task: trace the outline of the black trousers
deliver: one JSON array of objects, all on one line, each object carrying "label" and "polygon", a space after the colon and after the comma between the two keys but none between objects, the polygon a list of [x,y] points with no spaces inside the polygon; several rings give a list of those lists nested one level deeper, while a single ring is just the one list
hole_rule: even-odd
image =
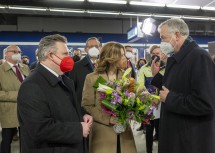
[{"label": "black trousers", "polygon": [[152,153],[153,143],[153,137],[154,127],[157,135],[158,137],[159,135],[159,119],[154,119],[156,120],[150,120],[150,125],[146,125],[146,147],[147,153]]},{"label": "black trousers", "polygon": [[17,132],[17,128],[2,128],[2,138],[1,147],[1,151],[0,153],[11,153],[11,144],[13,137],[16,133]]}]

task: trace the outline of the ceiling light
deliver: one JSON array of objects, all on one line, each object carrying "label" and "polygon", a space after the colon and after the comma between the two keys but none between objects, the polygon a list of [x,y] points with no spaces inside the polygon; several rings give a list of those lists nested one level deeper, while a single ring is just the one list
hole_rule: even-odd
[{"label": "ceiling light", "polygon": [[0,8],[7,8],[5,6],[1,6],[0,4]]},{"label": "ceiling light", "polygon": [[122,15],[129,16],[143,16],[150,17],[152,15],[150,14],[145,14],[131,13],[122,13]]},{"label": "ceiling light", "polygon": [[106,3],[117,4],[127,4],[127,1],[121,0],[87,0],[90,2],[102,3]]},{"label": "ceiling light", "polygon": [[99,14],[112,15],[119,15],[121,13],[117,12],[107,12],[93,11],[88,11],[87,13],[95,14]]},{"label": "ceiling light", "polygon": [[55,12],[65,12],[78,13],[85,13],[85,11],[83,10],[76,10],[62,9],[50,9],[50,11]]},{"label": "ceiling light", "polygon": [[28,7],[17,7],[19,6],[15,7],[9,6],[9,9],[13,9],[24,10],[29,10],[42,11],[46,11],[46,8],[42,8]]},{"label": "ceiling light", "polygon": [[141,30],[145,35],[152,35],[156,30],[155,20],[151,18],[149,18],[145,19],[142,23]]},{"label": "ceiling light", "polygon": [[165,5],[168,7],[177,8],[191,9],[200,9],[200,6],[184,5],[182,5],[170,4]]},{"label": "ceiling light", "polygon": [[208,10],[215,11],[215,7],[201,7],[202,10]]},{"label": "ceiling light", "polygon": [[158,3],[154,3],[144,2],[134,1],[130,1],[129,4],[132,5],[136,5],[149,6],[162,7],[166,6],[164,5],[166,4]]},{"label": "ceiling light", "polygon": [[153,14],[154,17],[165,18],[181,18],[181,16],[169,15],[155,14]]},{"label": "ceiling light", "polygon": [[204,17],[190,16],[182,16],[182,18],[187,19],[201,20],[210,20],[210,18],[208,17]]}]

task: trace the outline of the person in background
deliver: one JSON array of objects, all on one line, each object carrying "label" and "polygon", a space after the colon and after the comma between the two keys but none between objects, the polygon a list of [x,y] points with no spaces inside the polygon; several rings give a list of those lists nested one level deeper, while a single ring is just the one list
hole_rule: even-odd
[{"label": "person in background", "polygon": [[74,63],[68,52],[67,43],[67,38],[58,34],[53,35],[48,35],[40,40],[38,48],[38,55],[39,63],[29,76],[23,83],[20,88],[18,96],[18,115],[21,132],[21,153],[49,153],[53,152],[58,153],[86,153],[85,139],[89,134],[93,119],[90,115],[82,114],[77,102],[73,81],[64,75],[64,73],[72,70]]},{"label": "person in background", "polygon": [[[158,95],[158,91],[156,87],[152,85],[151,86],[151,81],[153,78],[151,67],[152,61],[154,58],[158,58],[161,59],[161,51],[160,46],[156,45],[152,45],[149,50],[151,57],[152,60],[140,68],[137,79],[138,84],[139,83],[144,83],[144,84],[149,92],[149,93]],[[150,124],[149,125],[145,125],[146,129],[146,147],[147,153],[152,153],[153,144],[153,140],[158,140],[159,134],[159,127],[160,109],[160,104],[155,107],[157,107],[154,111],[153,113],[155,117],[153,120],[150,120]],[[161,61],[159,73],[164,74],[164,63]],[[153,138],[154,128],[155,130],[155,135]]]},{"label": "person in background", "polygon": [[[128,126],[125,132],[120,134],[118,137],[120,140],[121,144],[117,143],[117,135],[113,129],[113,125],[116,124],[116,119],[115,117],[105,113],[102,109],[99,101],[100,97],[100,94],[93,86],[99,76],[103,77],[107,81],[112,81],[117,80],[121,78],[123,74],[123,70],[127,63],[125,56],[125,51],[124,47],[120,44],[115,42],[109,42],[102,47],[101,53],[97,62],[97,66],[94,72],[87,75],[84,86],[83,91],[82,105],[88,113],[92,115],[94,119],[92,130],[90,136],[90,153],[134,153],[138,152],[136,150],[134,139],[131,128]],[[118,145],[118,150],[116,149]],[[120,151],[120,146],[121,148],[121,152]]]},{"label": "person in background", "polygon": [[75,88],[75,92],[76,90],[79,105],[81,108],[82,93],[85,79],[87,74],[88,74],[94,71],[95,65],[95,63],[99,56],[100,52],[100,44],[99,40],[95,37],[90,37],[92,38],[88,38],[87,42],[86,40],[85,51],[87,54],[84,58],[79,61],[75,63],[74,68],[70,73],[69,71],[69,76],[74,82]]},{"label": "person in background", "polygon": [[82,57],[81,50],[79,49],[75,49],[73,52],[73,56],[72,57],[74,61],[74,62],[78,62]]},{"label": "person in background", "polygon": [[139,71],[141,67],[147,63],[146,59],[142,58],[141,58],[137,61],[136,65],[137,71]]},{"label": "person in background", "polygon": [[132,46],[125,46],[125,51],[126,49],[125,55],[127,59],[127,68],[131,67],[132,69],[131,77],[136,78],[135,67],[135,66],[131,61],[132,56],[133,58],[133,50]]},{"label": "person in background", "polygon": [[23,55],[21,58],[21,62],[26,65],[29,66],[30,62],[30,60],[28,56],[27,55]]},{"label": "person in background", "polygon": [[4,51],[4,56],[6,61],[2,64],[0,66],[0,122],[2,129],[1,153],[11,153],[11,143],[14,136],[16,135],[17,131],[17,127],[19,127],[19,125],[17,115],[17,97],[20,86],[24,79],[28,76],[30,71],[27,65],[20,63],[21,59],[21,50],[18,46],[14,45],[9,45]]},{"label": "person in background", "polygon": [[39,62],[38,59],[38,49],[36,49],[35,53],[36,61],[33,62],[30,66],[30,67],[31,72],[34,68],[35,70],[35,68]]},{"label": "person in background", "polygon": [[77,56],[81,59],[82,58],[82,54],[80,49],[76,48],[78,49],[74,49],[73,53],[73,57],[76,56]]},{"label": "person in background", "polygon": [[159,138],[158,153],[215,153],[215,147],[214,145],[215,141],[215,99],[215,72],[214,63],[207,51],[199,47],[193,39],[189,35],[189,29],[184,20],[177,18],[172,18],[161,23],[158,28],[158,32],[160,33],[161,43],[160,45],[161,49],[166,55],[173,52],[172,56],[168,57],[164,77],[159,72],[159,68],[154,59],[152,63],[152,72],[154,77],[151,83],[160,89],[160,97],[162,105],[161,112]]}]

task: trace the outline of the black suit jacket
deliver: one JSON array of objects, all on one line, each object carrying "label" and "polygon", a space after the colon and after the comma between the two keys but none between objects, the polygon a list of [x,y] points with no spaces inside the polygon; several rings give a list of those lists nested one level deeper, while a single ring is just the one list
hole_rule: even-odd
[{"label": "black suit jacket", "polygon": [[74,82],[75,88],[76,94],[77,92],[77,97],[79,105],[80,107],[81,105],[82,97],[82,93],[85,80],[87,74],[92,73],[94,69],[94,68],[91,61],[90,60],[88,55],[86,55],[83,59],[75,63],[74,68],[69,74],[69,76]]},{"label": "black suit jacket", "polygon": [[80,110],[77,106],[77,101],[74,89],[73,81],[66,77],[63,77],[63,80],[67,87],[63,86],[59,81],[60,80],[44,67],[41,65],[39,63],[35,70],[25,79],[20,88],[18,95],[18,117],[20,125],[21,133],[21,149],[22,149],[21,153],[70,153],[84,153],[83,140],[83,132],[81,123],[82,117]]}]

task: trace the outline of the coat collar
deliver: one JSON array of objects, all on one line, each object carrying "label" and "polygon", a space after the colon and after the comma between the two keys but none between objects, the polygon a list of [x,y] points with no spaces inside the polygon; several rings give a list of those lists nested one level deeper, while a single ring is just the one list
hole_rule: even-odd
[{"label": "coat collar", "polygon": [[[5,61],[2,65],[4,69],[4,71],[8,71],[13,68],[7,63],[9,62]],[[20,68],[21,69],[24,67],[21,63],[18,64]]]},{"label": "coat collar", "polygon": [[180,63],[184,58],[187,54],[189,54],[192,49],[193,48],[198,46],[194,40],[190,37],[188,37],[183,44],[178,53],[177,53],[172,56],[176,61],[178,63]]},{"label": "coat collar", "polygon": [[56,76],[49,71],[43,66],[39,63],[38,64],[38,65],[35,69],[35,71],[39,72],[52,86],[56,86],[58,84],[59,80]]},{"label": "coat collar", "polygon": [[80,64],[86,67],[89,67],[92,71],[93,72],[94,71],[94,67],[92,61],[90,59],[89,55],[87,55],[80,61],[76,63],[79,64]]}]

